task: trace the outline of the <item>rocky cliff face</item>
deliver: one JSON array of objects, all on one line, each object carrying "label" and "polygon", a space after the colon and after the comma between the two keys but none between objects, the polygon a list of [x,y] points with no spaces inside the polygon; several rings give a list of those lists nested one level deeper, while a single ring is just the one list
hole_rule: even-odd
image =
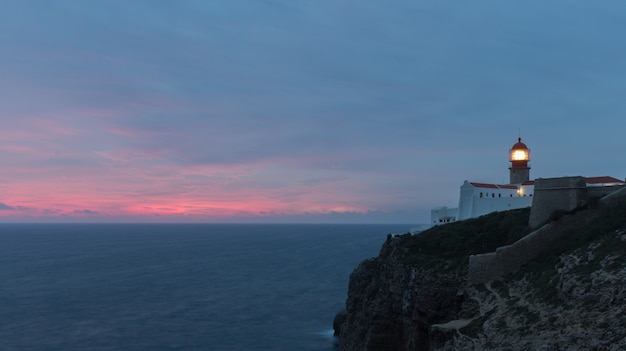
[{"label": "rocky cliff face", "polygon": [[[486,229],[508,220],[508,226],[497,229],[503,237],[516,222],[503,217],[485,218],[483,228],[470,221],[461,227],[464,235],[473,235],[468,231],[471,227],[477,240],[453,248],[458,239],[446,240],[446,233],[425,234],[423,238],[404,236],[387,239],[378,257],[362,262],[351,275],[345,312],[338,316],[335,326],[339,341],[339,351],[374,350],[404,351],[429,350],[626,350],[626,207],[621,203],[590,223],[567,233],[546,250],[540,257],[500,280],[467,286],[467,254],[503,244],[491,237],[482,235]],[[458,253],[462,259],[452,259]],[[454,227],[443,226],[454,232]]]},{"label": "rocky cliff face", "polygon": [[429,329],[432,324],[456,318],[463,302],[462,289],[465,283],[465,276],[454,272],[446,274],[437,274],[431,271],[405,265],[401,259],[399,240],[390,238],[383,246],[378,257],[362,262],[351,275],[345,313],[339,316],[340,321],[336,325],[336,333],[340,338],[339,350],[385,351],[400,350],[429,350]]},{"label": "rocky cliff face", "polygon": [[[475,319],[461,329],[446,329],[434,325],[430,334],[439,336],[437,345],[431,345],[432,350],[617,350],[626,350],[626,270],[623,253],[626,246],[626,233],[622,230],[618,230],[581,248],[559,256],[557,261],[544,269],[537,262],[527,267],[525,272],[505,280],[476,285],[465,289],[468,299],[474,301],[479,310]],[[607,245],[611,245],[611,252],[616,249],[621,254],[607,253]]]}]

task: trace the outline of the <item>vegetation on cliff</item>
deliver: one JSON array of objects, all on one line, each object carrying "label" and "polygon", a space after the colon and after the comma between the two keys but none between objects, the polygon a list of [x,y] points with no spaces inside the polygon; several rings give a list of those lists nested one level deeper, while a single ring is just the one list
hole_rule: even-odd
[{"label": "vegetation on cliff", "polygon": [[436,226],[416,235],[405,234],[399,237],[399,245],[403,254],[402,258],[403,262],[409,265],[444,270],[466,270],[469,255],[494,251],[499,247],[513,243],[529,233],[528,222],[530,211],[529,207],[510,211],[496,212],[473,219]]}]

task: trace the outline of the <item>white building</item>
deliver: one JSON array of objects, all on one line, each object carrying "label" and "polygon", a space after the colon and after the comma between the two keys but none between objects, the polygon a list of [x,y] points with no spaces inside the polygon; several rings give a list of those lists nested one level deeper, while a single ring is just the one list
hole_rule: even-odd
[{"label": "white building", "polygon": [[[510,172],[510,184],[496,184],[465,181],[460,188],[459,204],[457,208],[438,207],[431,210],[431,225],[443,224],[465,219],[474,218],[493,212],[529,207],[532,203],[534,188],[534,181],[529,179],[530,168],[529,164],[530,158],[530,150],[518,137],[518,142],[509,150]],[[610,176],[600,176],[596,177],[586,177],[586,186],[589,191],[600,190],[596,193],[603,193],[601,187],[607,187],[626,186],[626,182]]]},{"label": "white building", "polygon": [[527,207],[531,206],[534,189],[534,181],[529,180],[530,165],[530,150],[518,137],[518,142],[509,150],[510,172],[510,184],[496,184],[465,181],[460,188],[459,204],[457,208],[438,207],[431,210],[431,224],[436,225],[477,217],[493,212]]}]

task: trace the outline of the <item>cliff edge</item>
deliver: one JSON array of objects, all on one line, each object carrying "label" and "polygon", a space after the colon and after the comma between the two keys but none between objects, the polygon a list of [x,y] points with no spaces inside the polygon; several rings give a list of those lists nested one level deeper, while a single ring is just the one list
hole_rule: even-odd
[{"label": "cliff edge", "polygon": [[626,349],[626,203],[623,199],[601,206],[596,202],[566,214],[558,213],[551,218],[553,227],[573,221],[581,215],[589,220],[566,230],[546,247],[538,257],[524,265],[517,271],[499,279],[468,285],[468,259],[470,255],[494,252],[499,247],[510,245],[529,234],[527,209],[493,213],[479,218],[432,228],[417,235],[389,236],[377,257],[362,262],[351,274],[345,311],[339,314],[335,321],[335,332],[339,339],[339,351],[480,350],[590,350],[615,350]]}]

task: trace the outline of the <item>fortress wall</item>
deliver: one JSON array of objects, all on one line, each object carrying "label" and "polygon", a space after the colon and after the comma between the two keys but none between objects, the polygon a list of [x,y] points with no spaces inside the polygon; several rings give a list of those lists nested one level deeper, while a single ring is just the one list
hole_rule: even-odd
[{"label": "fortress wall", "polygon": [[587,199],[587,192],[586,179],[577,175],[576,177],[546,178],[540,178],[535,181],[534,193],[529,222],[530,227],[537,227],[547,221],[552,213],[556,210],[563,210],[567,211],[572,210],[579,206],[583,201]]},{"label": "fortress wall", "polygon": [[493,280],[515,271],[539,252],[544,245],[548,244],[553,239],[551,234],[554,232],[553,225],[548,224],[530,234],[511,245],[500,247],[494,252],[485,254],[473,255],[469,256],[468,283],[473,284]]},{"label": "fortress wall", "polygon": [[556,221],[545,225],[524,237],[511,245],[500,247],[494,252],[469,256],[468,280],[468,284],[474,284],[497,279],[507,274],[515,272],[529,261],[536,257],[548,246],[555,240],[559,238],[563,233],[580,226],[597,216],[597,212],[590,210],[586,210],[571,215],[567,215]]},{"label": "fortress wall", "polygon": [[625,186],[623,185],[616,185],[612,186],[593,186],[587,187],[587,197],[590,198],[598,197],[602,197],[609,194],[621,189],[625,188]]},{"label": "fortress wall", "polygon": [[470,285],[482,282],[487,282],[503,275],[502,266],[498,261],[498,257],[496,252],[491,252],[482,254],[472,255],[469,257],[468,284]]},{"label": "fortress wall", "polygon": [[626,198],[626,187],[622,186],[618,186],[620,187],[613,187],[615,188],[613,189],[618,188],[618,190],[616,190],[608,195],[605,196],[599,200],[600,204],[604,206],[611,205]]},{"label": "fortress wall", "polygon": [[[626,186],[608,187],[613,191],[599,200],[600,209],[581,210],[574,214],[565,215],[558,220],[544,225],[513,244],[497,248],[495,252],[473,255],[469,256],[468,279],[468,284],[474,284],[498,279],[507,274],[515,272],[529,261],[540,255],[543,250],[565,233],[583,225],[597,217],[601,212],[603,207],[610,206],[626,199]],[[580,195],[579,189],[573,189],[573,199],[566,199],[565,203],[571,206],[574,200],[578,200]]]}]

